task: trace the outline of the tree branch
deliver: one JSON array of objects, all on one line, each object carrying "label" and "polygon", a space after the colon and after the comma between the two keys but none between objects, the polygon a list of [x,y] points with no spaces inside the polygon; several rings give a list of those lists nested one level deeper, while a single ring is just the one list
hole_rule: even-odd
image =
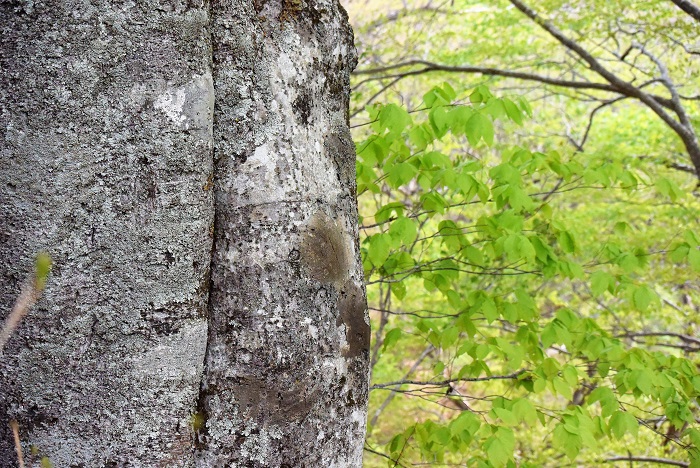
[{"label": "tree branch", "polygon": [[640,462],[646,462],[676,466],[683,467],[688,467],[691,465],[687,462],[679,461],[675,460],[662,458],[658,457],[647,457],[639,456],[641,457],[631,456],[616,456],[602,460],[607,463],[611,463],[619,461]]},{"label": "tree branch", "polygon": [[688,14],[696,20],[700,22],[700,8],[689,0],[671,0],[676,6]]},{"label": "tree branch", "polygon": [[376,384],[370,387],[370,390],[379,389],[384,389],[388,387],[407,385],[434,386],[439,387],[443,387],[455,382],[473,382],[497,380],[510,380],[518,378],[521,375],[527,371],[525,370],[518,370],[520,371],[505,375],[498,375],[485,377],[448,379],[440,381],[428,381],[406,380],[395,381],[382,384]]},{"label": "tree branch", "polygon": [[[371,427],[375,426],[378,419],[380,415],[393,399],[397,395],[393,391],[385,400],[379,408],[375,412],[369,424]],[[435,348],[430,344],[423,352],[419,357],[417,361],[413,364],[409,371],[405,374],[407,378],[417,369],[422,362],[429,354],[433,352]]]},{"label": "tree branch", "polygon": [[[560,30],[540,16],[533,10],[519,0],[509,0],[515,7],[532,20],[564,46],[576,54],[588,64],[590,69],[610,83],[618,92],[638,99],[661,118],[682,140],[695,169],[696,176],[700,179],[700,144],[692,127],[676,120],[664,110],[664,106],[650,95],[628,82],[623,80],[608,70],[594,57],[579,44],[565,36]],[[675,104],[676,99],[672,99],[673,109],[676,113],[683,112],[678,110]]]},{"label": "tree branch", "polygon": [[484,67],[466,66],[449,66],[435,63],[423,60],[412,60],[401,63],[387,66],[354,71],[353,75],[367,75],[383,73],[411,66],[421,65],[425,68],[392,75],[383,75],[381,79],[417,75],[436,71],[481,74],[488,76],[495,76],[515,78],[530,81],[534,81],[557,86],[578,89],[591,89],[618,93],[619,92],[615,87],[605,83],[590,82],[566,80],[558,79],[536,74]]}]

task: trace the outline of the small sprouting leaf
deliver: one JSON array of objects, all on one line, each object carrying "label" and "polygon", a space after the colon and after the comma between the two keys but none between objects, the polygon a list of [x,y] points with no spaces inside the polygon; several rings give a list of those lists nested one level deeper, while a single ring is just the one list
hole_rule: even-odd
[{"label": "small sprouting leaf", "polygon": [[42,252],[37,255],[35,260],[36,282],[36,288],[41,291],[45,286],[48,275],[51,269],[52,263],[51,257],[45,252]]},{"label": "small sprouting leaf", "polygon": [[190,425],[195,433],[196,432],[200,431],[204,426],[206,422],[204,415],[204,413],[200,412],[195,412],[190,417]]}]

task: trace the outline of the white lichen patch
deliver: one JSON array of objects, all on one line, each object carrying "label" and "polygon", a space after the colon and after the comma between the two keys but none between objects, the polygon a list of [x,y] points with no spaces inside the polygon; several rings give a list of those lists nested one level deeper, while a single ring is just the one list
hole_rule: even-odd
[{"label": "white lichen patch", "polygon": [[286,52],[281,52],[277,60],[278,64],[278,69],[283,80],[288,83],[292,80],[296,78],[297,74],[296,68],[294,63]]},{"label": "white lichen patch", "polygon": [[246,428],[250,434],[241,446],[241,455],[251,461],[256,461],[266,466],[270,457],[270,453],[273,449],[271,443],[273,439],[281,439],[282,435],[282,431],[276,426],[272,426],[268,428],[263,427],[259,429],[257,434],[252,435],[253,430],[257,425],[253,423]]},{"label": "white lichen patch", "polygon": [[139,378],[157,377],[162,380],[177,380],[182,379],[191,380],[198,379],[202,371],[206,347],[207,329],[207,323],[203,320],[196,320],[182,327],[179,333],[163,337],[158,345],[151,348],[145,352],[131,357],[134,365],[134,377]]},{"label": "white lichen patch", "polygon": [[194,75],[191,81],[184,86],[167,90],[156,97],[154,103],[154,108],[162,112],[167,118],[181,129],[188,130],[199,130],[204,138],[211,138],[213,130],[214,92],[213,79],[211,73],[206,73],[202,75]]},{"label": "white lichen patch", "polygon": [[154,103],[154,108],[160,110],[172,121],[178,124],[182,124],[186,121],[186,117],[183,113],[184,103],[185,105],[186,94],[184,89],[168,90],[157,97]]}]

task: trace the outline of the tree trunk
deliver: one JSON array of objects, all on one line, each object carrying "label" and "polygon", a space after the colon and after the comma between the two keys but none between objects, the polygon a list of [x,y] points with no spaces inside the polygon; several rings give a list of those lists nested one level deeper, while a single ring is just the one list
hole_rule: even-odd
[{"label": "tree trunk", "polygon": [[42,3],[0,3],[0,307],[8,312],[30,270],[35,252],[47,250],[55,262],[44,296],[12,337],[0,358],[0,466],[17,459],[7,421],[17,419],[25,455],[31,444],[57,466],[361,466],[367,393],[368,329],[357,240],[354,189],[354,150],[347,127],[348,74],[355,60],[348,20],[336,0],[224,1],[194,7],[192,2],[94,2],[56,0]]}]

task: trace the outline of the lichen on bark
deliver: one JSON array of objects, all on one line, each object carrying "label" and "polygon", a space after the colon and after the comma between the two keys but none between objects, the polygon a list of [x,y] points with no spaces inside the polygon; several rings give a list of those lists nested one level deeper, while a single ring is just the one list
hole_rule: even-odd
[{"label": "lichen on bark", "polygon": [[367,396],[369,329],[358,245],[354,173],[354,150],[347,125],[349,73],[356,59],[350,30],[342,8],[333,0],[296,2],[280,1],[256,2],[253,8],[237,1],[218,3],[213,10],[214,80],[217,98],[215,114],[216,222],[210,303],[210,334],[201,404],[207,422],[200,434],[200,463],[215,466],[361,466]]},{"label": "lichen on bark", "polygon": [[346,15],[336,0],[261,0],[104,2],[53,1],[0,3],[0,284],[0,306],[9,311],[37,251],[48,250],[55,264],[43,298],[20,326],[0,360],[0,461],[16,459],[5,421],[17,418],[25,453],[32,444],[56,466],[361,466],[367,396],[369,328],[357,237],[353,147],[347,124],[349,73],[356,59]]},{"label": "lichen on bark", "polygon": [[212,191],[203,189],[213,169],[211,50],[207,8],[173,2],[162,6],[156,1],[116,3],[56,1],[0,3],[0,254],[0,305],[7,312],[30,270],[35,252],[47,250],[55,263],[44,297],[12,336],[0,363],[0,461],[6,467],[16,459],[6,421],[17,418],[26,454],[32,444],[56,466],[193,465],[192,434],[188,424],[198,395],[206,343],[206,308],[213,213]]}]

